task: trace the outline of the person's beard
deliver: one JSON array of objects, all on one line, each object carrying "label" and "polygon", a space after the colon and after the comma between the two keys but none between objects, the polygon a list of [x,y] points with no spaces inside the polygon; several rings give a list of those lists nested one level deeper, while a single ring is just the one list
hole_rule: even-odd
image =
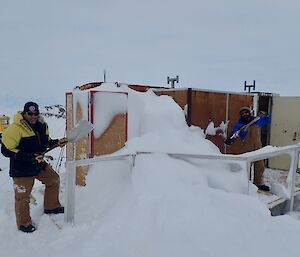
[{"label": "person's beard", "polygon": [[241,116],[241,120],[244,122],[249,122],[250,120],[250,115],[246,115],[248,116]]}]

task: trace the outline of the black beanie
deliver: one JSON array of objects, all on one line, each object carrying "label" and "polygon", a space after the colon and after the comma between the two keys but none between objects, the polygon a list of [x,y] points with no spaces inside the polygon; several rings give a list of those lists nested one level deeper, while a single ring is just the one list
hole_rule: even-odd
[{"label": "black beanie", "polygon": [[39,108],[37,103],[33,102],[27,102],[24,106],[23,112],[32,112],[39,113]]}]

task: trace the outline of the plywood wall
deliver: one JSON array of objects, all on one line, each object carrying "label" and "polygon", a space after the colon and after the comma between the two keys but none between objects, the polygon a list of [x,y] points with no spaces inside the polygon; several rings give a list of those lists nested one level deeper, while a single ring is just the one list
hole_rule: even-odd
[{"label": "plywood wall", "polygon": [[[76,149],[75,156],[76,160],[88,159],[89,157],[89,135],[86,135],[85,137],[77,142],[76,143]],[[81,186],[85,186],[86,184],[86,177],[88,172],[89,166],[82,166],[76,168],[76,184]],[[80,121],[83,117],[83,110],[85,110],[85,108],[81,106],[79,102],[77,103],[76,114],[76,123]]]},{"label": "plywood wall", "polygon": [[94,138],[92,141],[92,154],[95,156],[110,154],[120,149],[124,146],[127,139],[126,127],[127,125],[127,115],[125,114],[120,114],[115,116],[112,120],[110,124],[104,132],[99,138]]},{"label": "plywood wall", "polygon": [[[69,144],[67,148],[67,160],[80,160],[89,158],[95,156],[110,154],[120,149],[124,146],[127,139],[127,94],[114,92],[106,92],[104,93],[114,95],[119,94],[124,95],[123,102],[126,110],[125,113],[121,113],[114,116],[108,126],[99,138],[95,138],[93,132],[86,136],[81,140],[76,143],[74,149],[73,144]],[[101,91],[91,91],[86,94],[87,99],[82,99],[85,95],[74,96],[74,93],[69,93],[66,95],[67,115],[67,129],[72,129],[74,122],[77,123],[82,119],[87,117],[95,125],[99,117],[95,117],[96,113],[93,106],[95,103],[92,101],[97,101],[92,97],[96,93],[101,93]],[[76,184],[82,186],[86,185],[86,176],[88,172],[88,166],[83,166],[81,167],[77,167],[76,172]],[[117,98],[115,103],[113,100],[113,104],[119,105]],[[78,98],[85,101],[73,100]],[[75,113],[73,108],[77,108]],[[80,106],[83,104],[89,106]]]},{"label": "plywood wall", "polygon": [[161,95],[167,95],[172,97],[179,106],[183,109],[184,109],[187,104],[187,94],[188,90],[168,90],[164,91],[162,90],[158,90],[160,91],[155,91],[155,94],[160,96]]},{"label": "plywood wall", "polygon": [[[222,121],[226,124],[226,94],[224,93],[209,92],[201,91],[193,91],[191,101],[191,120],[192,124],[200,127],[206,129],[210,122],[213,122],[215,127],[218,127]],[[208,139],[218,146],[221,151],[224,152],[224,140],[222,136],[216,135],[217,136],[211,135],[207,135],[207,139]]]},{"label": "plywood wall", "polygon": [[[210,122],[213,122],[215,127],[218,127],[223,120],[225,124],[227,120],[230,120],[227,134],[229,134],[234,124],[239,119],[239,109],[243,106],[253,106],[253,95],[247,94],[232,94],[224,92],[207,91],[192,89],[184,89],[180,90],[176,89],[177,90],[159,90],[154,92],[158,95],[169,95],[180,105],[182,109],[186,109],[187,113],[187,119],[190,125],[195,125],[200,127],[204,130],[206,129]],[[224,138],[219,135],[207,135],[206,138],[210,140],[224,153],[237,153],[237,150],[236,146],[225,147]]]},{"label": "plywood wall", "polygon": [[[66,122],[67,126],[67,130],[71,130],[74,126],[74,118],[75,118],[75,122],[76,123],[82,119],[84,115],[83,114],[83,110],[87,110],[81,106],[79,102],[75,103],[73,102],[74,98],[72,93],[67,93],[66,95],[66,99],[67,117]],[[88,158],[89,154],[89,136],[87,135],[86,137],[76,143],[76,150],[75,152],[74,144],[68,144],[66,149],[67,161],[75,160],[79,160]],[[80,186],[84,186],[86,184],[85,180],[88,169],[88,166],[85,166],[81,167],[77,167],[76,170],[76,184]],[[76,104],[76,117],[75,117],[74,116],[74,104]]]}]

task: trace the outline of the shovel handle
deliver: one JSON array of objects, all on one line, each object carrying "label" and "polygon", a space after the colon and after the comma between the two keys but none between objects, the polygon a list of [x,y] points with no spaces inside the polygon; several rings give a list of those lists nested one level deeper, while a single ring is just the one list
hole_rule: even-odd
[{"label": "shovel handle", "polygon": [[42,153],[43,156],[50,151],[56,148],[57,147],[59,147],[59,144],[56,144],[50,147]]}]

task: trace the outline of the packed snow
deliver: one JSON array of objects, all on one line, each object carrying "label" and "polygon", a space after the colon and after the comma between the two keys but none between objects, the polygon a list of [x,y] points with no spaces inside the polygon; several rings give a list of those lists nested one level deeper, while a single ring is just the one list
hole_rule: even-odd
[{"label": "packed snow", "polygon": [[[131,159],[105,161],[90,166],[86,187],[76,187],[75,224],[63,224],[63,214],[54,218],[62,227],[58,227],[48,215],[43,214],[42,184],[37,181],[33,190],[33,199],[31,205],[31,215],[38,228],[33,234],[26,234],[18,231],[15,224],[14,209],[14,197],[12,180],[8,175],[9,161],[1,155],[0,160],[0,220],[1,224],[0,237],[0,257],[33,257],[37,256],[86,257],[177,257],[210,256],[215,257],[234,256],[238,257],[269,256],[299,256],[300,225],[297,214],[273,217],[264,203],[254,194],[248,195],[243,192],[248,183],[244,169],[233,171],[232,166],[225,162],[173,157],[167,153],[221,155],[219,149],[211,142],[206,139],[203,129],[194,126],[188,127],[185,120],[184,113],[171,97],[163,96],[158,97],[151,91],[144,93],[134,92],[123,87],[115,89],[110,86],[107,91],[124,91],[128,93],[129,139],[125,147],[115,154],[145,152],[136,156],[134,166]],[[64,137],[64,119],[46,118],[49,125],[52,138]],[[59,172],[61,179],[61,201],[64,202],[65,186],[65,168],[56,164],[60,152],[58,149],[51,154],[55,157],[52,163]],[[12,115],[14,110],[9,110],[7,114]],[[120,107],[120,112],[124,112],[124,107]],[[97,132],[104,131],[102,126]]]}]

